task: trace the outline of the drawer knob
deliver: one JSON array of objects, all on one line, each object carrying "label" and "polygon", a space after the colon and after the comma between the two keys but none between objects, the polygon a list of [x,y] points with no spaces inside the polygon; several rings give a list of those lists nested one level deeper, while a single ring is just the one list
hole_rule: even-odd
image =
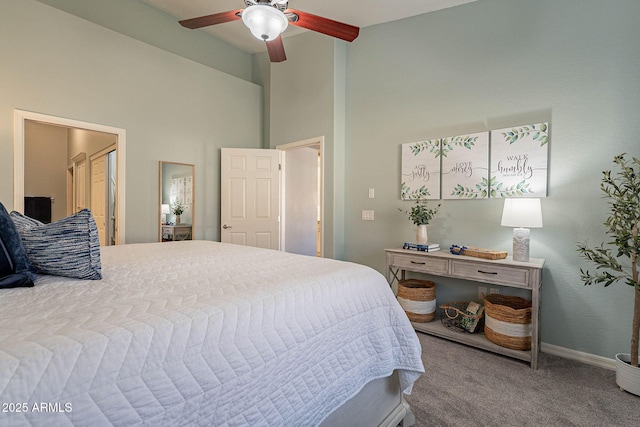
[{"label": "drawer knob", "polygon": [[491,272],[480,270],[476,270],[480,273],[485,274],[497,275],[499,273],[495,272]]},{"label": "drawer knob", "polygon": [[410,261],[412,265],[413,264],[420,265],[424,265],[427,263],[423,262]]}]

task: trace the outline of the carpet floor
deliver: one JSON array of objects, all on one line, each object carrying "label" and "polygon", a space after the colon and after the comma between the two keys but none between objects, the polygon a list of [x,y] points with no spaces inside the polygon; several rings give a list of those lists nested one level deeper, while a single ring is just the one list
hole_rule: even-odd
[{"label": "carpet floor", "polygon": [[420,333],[418,333],[423,349],[423,361],[426,372],[415,384],[411,396],[404,396],[416,417],[416,427],[437,426],[640,426],[640,397],[620,390],[615,383],[615,371],[609,370],[543,353],[539,357],[537,370],[533,372],[527,363]]}]

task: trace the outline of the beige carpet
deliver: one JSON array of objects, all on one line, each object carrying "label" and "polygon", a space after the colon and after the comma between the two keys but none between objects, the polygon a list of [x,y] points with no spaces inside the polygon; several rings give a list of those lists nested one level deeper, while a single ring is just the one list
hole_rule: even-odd
[{"label": "beige carpet", "polygon": [[423,349],[423,357],[426,373],[415,383],[412,395],[405,397],[416,417],[416,427],[437,426],[640,426],[640,397],[621,391],[615,383],[615,372],[543,353],[540,356],[537,371],[531,370],[528,364],[491,353],[423,334],[418,333]]}]

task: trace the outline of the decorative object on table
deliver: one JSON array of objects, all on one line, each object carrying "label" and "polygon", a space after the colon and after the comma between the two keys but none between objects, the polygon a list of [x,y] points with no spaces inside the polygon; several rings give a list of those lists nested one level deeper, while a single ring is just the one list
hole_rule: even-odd
[{"label": "decorative object on table", "polygon": [[488,179],[489,163],[489,131],[466,135],[442,138],[442,199],[485,199],[489,197]]},{"label": "decorative object on table", "polygon": [[422,244],[409,242],[405,242],[403,245],[403,249],[408,250],[413,250],[425,252],[430,252],[439,251],[440,249],[440,245],[436,243],[430,243]]},{"label": "decorative object on table", "polygon": [[483,317],[484,307],[480,304],[474,302],[463,301],[465,302],[456,302],[440,305],[440,308],[442,312],[441,321],[442,324],[449,329],[459,332],[470,333],[474,333],[478,331]]},{"label": "decorative object on table", "polygon": [[[640,218],[640,159],[633,157],[632,161],[627,160],[624,153],[613,158],[619,170],[613,176],[611,171],[603,171],[601,188],[610,206],[610,213],[605,222],[607,236],[612,239],[607,248],[603,242],[597,248],[590,248],[585,242],[578,245],[578,251],[583,258],[596,264],[596,272],[591,273],[587,270],[580,269],[581,277],[585,285],[602,283],[606,288],[613,283],[621,281],[634,288],[634,303],[630,354],[616,354],[616,381],[619,387],[640,397],[640,361],[638,353],[640,337],[640,285],[637,261],[640,250],[640,238],[638,234]],[[623,258],[628,262],[621,262]]]},{"label": "decorative object on table", "polygon": [[416,200],[415,204],[409,211],[398,208],[398,210],[402,212],[417,226],[416,239],[416,244],[425,244],[428,242],[427,227],[426,227],[437,213],[441,205],[439,204],[434,208],[428,208],[428,200]]},{"label": "decorative object on table", "polygon": [[179,225],[181,220],[180,215],[184,212],[185,208],[181,201],[179,200],[180,199],[176,200],[172,207],[172,212],[175,216],[175,225]]},{"label": "decorative object on table", "polygon": [[171,213],[171,208],[169,204],[161,204],[161,210],[162,220],[162,224],[166,224],[167,222],[167,215]]},{"label": "decorative object on table", "polygon": [[491,294],[484,297],[485,311],[485,323],[484,328],[485,336],[492,342],[500,346],[517,350],[531,350],[531,335],[532,302],[521,297],[496,294]]},{"label": "decorative object on table", "polygon": [[414,279],[407,280],[400,280],[398,284],[398,292],[397,299],[407,315],[410,321],[419,323],[430,322],[435,318],[436,306],[436,283],[429,281]]},{"label": "decorative object on table", "polygon": [[502,226],[514,227],[513,232],[513,260],[528,262],[529,256],[530,228],[541,228],[543,224],[540,199],[534,198],[510,198],[504,200],[503,212],[501,222]]},{"label": "decorative object on table", "polygon": [[457,255],[465,255],[480,258],[494,260],[507,258],[507,251],[501,251],[489,249],[470,246],[460,246],[454,244],[450,246],[450,253]]},{"label": "decorative object on table", "polygon": [[491,148],[490,197],[504,198],[511,197],[546,197],[547,189],[547,182],[549,129],[548,122],[491,130]]}]

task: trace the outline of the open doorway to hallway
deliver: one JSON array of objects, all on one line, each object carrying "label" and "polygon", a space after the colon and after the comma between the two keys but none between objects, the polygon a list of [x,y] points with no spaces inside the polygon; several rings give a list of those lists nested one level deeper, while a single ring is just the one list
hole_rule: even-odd
[{"label": "open doorway to hallway", "polygon": [[126,134],[124,129],[15,109],[14,117],[14,210],[26,213],[25,201],[30,195],[42,202],[49,200],[49,221],[55,221],[84,208],[90,208],[94,213],[102,245],[125,244],[125,172]]},{"label": "open doorway to hallway", "polygon": [[319,257],[323,256],[323,138],[320,137],[275,147],[282,151],[282,224],[281,228],[282,236],[282,249],[287,252]]}]

